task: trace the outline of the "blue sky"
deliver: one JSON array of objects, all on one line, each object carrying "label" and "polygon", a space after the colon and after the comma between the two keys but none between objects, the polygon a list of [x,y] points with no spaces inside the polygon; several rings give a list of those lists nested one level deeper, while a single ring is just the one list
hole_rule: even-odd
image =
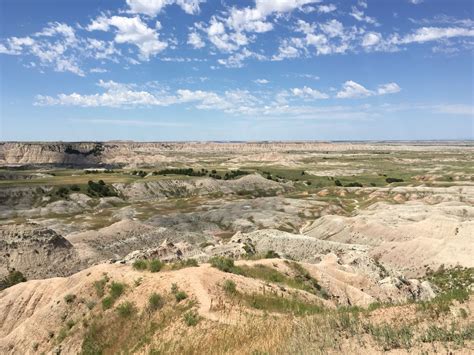
[{"label": "blue sky", "polygon": [[474,61],[474,13],[472,0],[359,0],[355,1],[275,0],[60,0],[0,0],[0,19],[0,140],[134,140],[149,141],[172,140],[357,140],[474,139],[473,65]]}]

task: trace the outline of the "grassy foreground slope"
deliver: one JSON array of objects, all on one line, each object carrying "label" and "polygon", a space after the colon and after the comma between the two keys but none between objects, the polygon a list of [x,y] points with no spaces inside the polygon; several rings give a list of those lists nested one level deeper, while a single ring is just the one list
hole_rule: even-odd
[{"label": "grassy foreground slope", "polygon": [[[366,309],[355,307],[337,308],[315,279],[298,263],[276,259],[267,260],[264,267],[259,260],[235,264],[229,259],[221,258],[199,266],[190,261],[166,265],[157,261],[137,261],[132,265],[104,264],[93,267],[66,278],[23,282],[0,292],[0,309],[4,310],[0,324],[0,352],[5,353],[41,353],[52,352],[94,354],[133,353],[156,354],[171,353],[198,354],[223,354],[352,353],[394,351],[401,353],[446,352],[471,352],[474,344],[474,300],[472,296],[473,270],[460,268],[435,272],[426,277],[438,288],[438,295],[430,301],[397,305],[373,304]],[[292,273],[285,272],[281,265],[290,266]]]}]

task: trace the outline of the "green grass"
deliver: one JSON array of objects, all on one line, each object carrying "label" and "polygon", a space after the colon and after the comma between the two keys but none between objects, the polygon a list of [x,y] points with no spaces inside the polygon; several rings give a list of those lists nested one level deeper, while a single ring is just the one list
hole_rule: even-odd
[{"label": "green grass", "polygon": [[162,262],[158,259],[144,260],[146,259],[138,259],[133,262],[132,266],[135,270],[142,271],[149,269],[148,270],[153,273],[158,272],[163,268],[164,264],[163,262]]},{"label": "green grass", "polygon": [[184,321],[187,326],[196,326],[198,323],[200,319],[200,317],[196,311],[187,311],[183,316]]},{"label": "green grass", "polygon": [[120,305],[116,307],[117,314],[122,318],[129,318],[136,313],[137,313],[137,309],[134,303],[127,301],[120,304]]},{"label": "green grass", "polygon": [[177,302],[181,302],[181,301],[186,299],[187,297],[188,299],[188,296],[186,292],[182,291],[177,291],[175,294],[175,298]]},{"label": "green grass", "polygon": [[163,298],[160,294],[156,293],[152,293],[149,297],[149,303],[148,301],[149,308],[150,310],[155,311],[163,307],[164,303],[164,299]]},{"label": "green grass", "polygon": [[414,336],[413,329],[408,325],[394,326],[390,324],[385,323],[380,325],[374,325],[370,324],[367,329],[374,339],[384,351],[395,349],[409,349],[412,345],[413,340]]},{"label": "green grass", "polygon": [[185,259],[187,260],[182,260],[166,265],[168,266],[170,270],[177,270],[190,267],[198,267],[199,265],[198,261],[194,259]]},{"label": "green grass", "polygon": [[228,279],[226,280],[225,280],[222,286],[224,291],[228,294],[230,295],[234,295],[237,293],[236,284],[233,280]]},{"label": "green grass", "polygon": [[94,282],[94,286],[97,296],[101,298],[102,297],[104,296],[105,292],[105,287],[107,283],[109,280],[108,276],[104,275],[104,277],[103,278],[99,280]]},{"label": "green grass", "polygon": [[0,291],[12,286],[13,286],[19,283],[27,281],[26,277],[19,271],[15,270],[11,271],[9,271],[9,274],[1,280],[0,281]]},{"label": "green grass", "polygon": [[110,296],[114,299],[116,299],[122,295],[125,289],[125,284],[118,282],[113,281],[110,286]]},{"label": "green grass", "polygon": [[132,267],[136,270],[142,271],[147,269],[148,268],[148,264],[146,260],[140,259],[139,260],[135,260],[132,265]]},{"label": "green grass", "polygon": [[245,302],[252,308],[268,312],[285,313],[289,313],[300,316],[305,315],[321,313],[325,310],[320,304],[312,303],[303,301],[296,298],[290,298],[279,296],[276,294],[271,293],[267,294],[260,294],[256,293],[252,294],[245,294],[239,293],[238,297]]},{"label": "green grass", "polygon": [[151,273],[159,272],[161,270],[164,264],[159,260],[157,259],[153,259],[149,261],[148,267]]}]

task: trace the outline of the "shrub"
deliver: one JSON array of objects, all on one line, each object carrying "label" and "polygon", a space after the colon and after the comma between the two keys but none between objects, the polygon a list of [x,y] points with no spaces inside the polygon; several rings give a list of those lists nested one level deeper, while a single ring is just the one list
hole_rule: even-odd
[{"label": "shrub", "polygon": [[67,321],[66,325],[68,329],[71,329],[75,324],[74,320],[71,319]]},{"label": "shrub", "polygon": [[236,283],[232,280],[228,279],[224,281],[223,286],[224,291],[229,294],[236,294],[237,290],[236,289]]},{"label": "shrub", "polygon": [[357,182],[352,182],[347,184],[346,183],[345,187],[363,187],[363,185],[361,183]]},{"label": "shrub", "polygon": [[389,177],[384,180],[388,183],[400,182],[404,182],[404,180],[399,178],[393,178]]},{"label": "shrub", "polygon": [[270,251],[267,251],[264,257],[268,259],[275,258],[280,258],[279,254],[272,250],[268,250]]},{"label": "shrub", "polygon": [[230,273],[235,271],[235,269],[234,260],[229,258],[216,256],[216,257],[211,258],[209,261],[212,267],[214,267],[221,271]]},{"label": "shrub", "polygon": [[188,296],[184,291],[179,291],[175,293],[175,298],[177,302],[179,302],[189,297]]},{"label": "shrub", "polygon": [[188,259],[184,260],[181,260],[174,263],[170,265],[170,268],[173,270],[178,270],[183,268],[192,267],[198,267],[199,265],[196,259]]},{"label": "shrub", "polygon": [[151,273],[152,272],[159,272],[163,266],[163,264],[160,260],[156,259],[154,259],[150,261],[148,266]]},{"label": "shrub", "polygon": [[339,187],[343,186],[343,185],[340,180],[336,179],[334,182],[336,187],[337,186]]},{"label": "shrub", "polygon": [[183,315],[184,320],[186,325],[190,326],[194,326],[197,325],[200,319],[200,318],[197,312],[195,311],[189,311]]},{"label": "shrub", "polygon": [[173,283],[171,287],[171,292],[172,294],[176,294],[179,290],[179,288],[177,284],[175,283]]},{"label": "shrub", "polygon": [[57,190],[56,194],[61,197],[64,198],[66,198],[69,194],[69,189],[65,187],[61,187]]},{"label": "shrub", "polygon": [[157,310],[163,307],[164,303],[162,296],[156,293],[152,293],[149,297],[149,308],[153,311]]},{"label": "shrub", "polygon": [[110,288],[110,295],[114,300],[121,296],[123,294],[125,287],[126,286],[122,283],[116,282],[115,281],[111,283]]},{"label": "shrub", "polygon": [[64,299],[66,303],[70,303],[74,302],[75,298],[76,300],[76,295],[72,294],[67,294],[64,298]]},{"label": "shrub", "polygon": [[384,324],[377,326],[370,326],[370,332],[372,336],[376,341],[385,351],[398,348],[402,348],[409,349],[412,345],[413,331],[409,326],[405,325],[398,327],[394,327],[388,324]]},{"label": "shrub", "polygon": [[9,273],[5,278],[0,281],[0,290],[2,290],[22,282],[28,281],[27,280],[21,272],[16,270],[11,270],[13,271],[9,271]]},{"label": "shrub", "polygon": [[98,297],[102,297],[104,296],[104,292],[105,286],[108,281],[109,280],[107,276],[104,276],[102,279],[94,282],[94,287],[96,291],[96,293]]},{"label": "shrub", "polygon": [[133,261],[132,267],[136,270],[146,270],[147,268],[147,264],[146,260],[140,259]]},{"label": "shrub", "polygon": [[123,318],[129,318],[134,314],[137,312],[136,307],[133,302],[126,301],[117,306],[116,310],[119,316]]},{"label": "shrub", "polygon": [[70,188],[71,191],[77,192],[81,190],[79,186],[77,185],[72,185]]},{"label": "shrub", "polygon": [[112,306],[114,302],[114,299],[110,296],[106,296],[102,301],[102,306],[104,310],[110,309]]},{"label": "shrub", "polygon": [[163,264],[160,260],[156,259],[154,259],[149,262],[148,266],[151,272],[156,272],[160,271],[163,266]]}]

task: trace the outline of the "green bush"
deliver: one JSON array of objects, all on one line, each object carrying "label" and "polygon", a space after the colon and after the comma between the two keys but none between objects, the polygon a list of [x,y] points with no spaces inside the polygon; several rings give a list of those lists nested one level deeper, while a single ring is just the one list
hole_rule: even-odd
[{"label": "green bush", "polygon": [[152,293],[149,297],[149,308],[154,311],[159,309],[163,307],[164,303],[163,297],[160,295],[156,293]]},{"label": "green bush", "polygon": [[124,291],[125,287],[126,286],[122,283],[117,282],[113,281],[110,286],[110,296],[114,299],[116,299],[122,295]]},{"label": "green bush", "polygon": [[221,271],[230,273],[235,272],[235,269],[234,260],[229,258],[218,256],[212,257],[209,261],[212,267],[214,267]]},{"label": "green bush", "polygon": [[123,318],[129,318],[137,312],[136,306],[132,302],[126,301],[117,306],[116,310],[119,316]]},{"label": "green bush", "polygon": [[172,264],[171,267],[172,270],[176,270],[189,267],[198,267],[199,265],[197,260],[195,259],[187,259],[185,260],[181,260]]},{"label": "green bush", "polygon": [[16,270],[11,270],[13,271],[9,271],[9,273],[5,278],[0,281],[0,290],[2,290],[22,282],[28,281],[27,280],[21,272]]},{"label": "green bush", "polygon": [[96,291],[97,296],[99,297],[103,297],[105,292],[104,293],[106,283],[110,280],[109,279],[106,275],[102,279],[94,282],[94,287]]},{"label": "green bush", "polygon": [[102,306],[104,310],[110,309],[113,306],[114,300],[111,296],[106,296],[102,301]]},{"label": "green bush", "polygon": [[75,298],[76,300],[76,295],[72,294],[67,294],[64,298],[64,299],[66,303],[70,303],[74,302]]},{"label": "green bush", "polygon": [[177,302],[179,302],[189,297],[188,296],[184,291],[177,291],[175,294],[175,298]]},{"label": "green bush", "polygon": [[197,312],[195,311],[189,311],[183,315],[184,320],[186,325],[191,326],[196,326],[198,323],[200,319],[200,318]]},{"label": "green bush", "polygon": [[159,272],[163,266],[163,264],[160,260],[156,259],[152,259],[154,260],[149,261],[148,267],[149,267],[150,272]]},{"label": "green bush", "polygon": [[148,265],[146,260],[140,259],[133,261],[132,267],[136,270],[141,270],[139,271],[146,270]]},{"label": "green bush", "polygon": [[228,294],[232,294],[230,295],[236,294],[237,290],[236,289],[236,283],[232,280],[228,279],[224,281],[223,286],[224,291]]},{"label": "green bush", "polygon": [[388,183],[400,182],[404,182],[404,180],[399,178],[393,178],[389,177],[384,180]]},{"label": "green bush", "polygon": [[269,259],[274,258],[280,258],[279,254],[272,250],[268,250],[265,255],[265,258]]}]

